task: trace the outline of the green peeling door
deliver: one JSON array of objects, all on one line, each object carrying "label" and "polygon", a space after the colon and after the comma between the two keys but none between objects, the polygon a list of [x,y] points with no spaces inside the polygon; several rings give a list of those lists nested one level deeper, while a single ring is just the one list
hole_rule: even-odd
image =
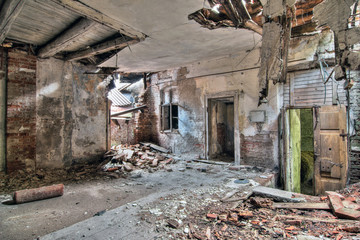
[{"label": "green peeling door", "polygon": [[347,150],[346,117],[346,111],[345,106],[324,106],[320,108],[316,108],[314,112],[314,140],[315,162],[315,195],[323,194],[326,191],[332,191],[344,188],[346,184],[348,164],[347,163]]},{"label": "green peeling door", "polygon": [[300,113],[300,109],[287,109],[286,112],[284,122],[285,126],[284,130],[285,137],[284,135],[285,145],[285,179],[284,178],[285,186],[285,190],[295,192],[300,192],[300,186],[301,178],[300,174],[301,162],[301,130]]}]

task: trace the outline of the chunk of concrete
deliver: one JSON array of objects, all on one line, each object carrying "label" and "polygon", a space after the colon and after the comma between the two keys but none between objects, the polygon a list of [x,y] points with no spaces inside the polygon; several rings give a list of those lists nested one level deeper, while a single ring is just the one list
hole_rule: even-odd
[{"label": "chunk of concrete", "polygon": [[124,151],[123,149],[123,152],[126,156],[127,159],[131,159],[133,156],[135,152],[134,151],[129,149],[125,149]]},{"label": "chunk of concrete", "polygon": [[271,198],[275,200],[275,201],[288,202],[306,202],[305,198],[294,198],[292,192],[266,187],[260,186],[258,186],[253,189],[253,194],[256,195]]},{"label": "chunk of concrete", "polygon": [[124,167],[126,171],[130,172],[134,170],[134,166],[130,163],[126,162],[124,162]]}]

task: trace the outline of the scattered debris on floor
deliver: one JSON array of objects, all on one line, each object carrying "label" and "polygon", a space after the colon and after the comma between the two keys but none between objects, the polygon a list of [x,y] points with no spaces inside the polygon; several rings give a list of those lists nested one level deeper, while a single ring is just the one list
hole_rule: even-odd
[{"label": "scattered debris on floor", "polygon": [[169,151],[166,149],[151,143],[140,143],[142,144],[130,145],[121,145],[113,146],[111,150],[106,153],[104,157],[105,160],[97,167],[105,172],[112,173],[115,178],[117,173],[119,177],[123,173],[131,172],[137,169],[146,169],[151,172],[160,169],[164,169],[166,165],[175,162],[174,158],[169,155]]},{"label": "scattered debris on floor", "polygon": [[[359,239],[360,229],[359,215],[360,203],[360,182],[338,192],[326,192],[326,196],[311,196],[280,191],[273,189],[272,197],[266,197],[258,190],[264,190],[268,196],[272,189],[260,186],[254,186],[246,190],[251,193],[234,203],[225,201],[237,191],[225,194],[222,198],[220,192],[213,192],[211,196],[207,194],[195,195],[187,199],[180,198],[183,196],[170,196],[159,200],[156,209],[150,209],[148,214],[143,214],[142,218],[148,222],[151,218],[155,221],[157,231],[169,239],[199,239],[203,240],[220,239],[289,239]],[[293,194],[292,198],[300,199],[304,201],[288,201],[287,194]],[[194,205],[194,201],[204,199],[200,205]]]},{"label": "scattered debris on floor", "polygon": [[104,178],[97,170],[98,164],[78,164],[73,166],[60,169],[39,169],[32,171],[20,170],[20,171],[9,174],[0,173],[0,194],[9,194],[17,190],[42,187],[50,185],[63,183],[64,184],[73,183],[77,183],[83,181],[89,181],[96,180]]},{"label": "scattered debris on floor", "polygon": [[[168,171],[172,171],[172,168],[166,169],[165,165],[176,162],[176,158],[166,149],[151,143],[144,143],[140,144],[127,146],[128,145],[118,145],[113,147],[113,149],[106,153],[101,164],[97,163],[76,164],[72,166],[66,167],[59,169],[41,169],[31,170],[26,169],[11,173],[11,174],[0,173],[0,194],[9,194],[17,190],[42,187],[45,186],[62,183],[64,184],[83,181],[89,181],[110,178],[115,178],[126,177],[127,173],[137,169],[143,169],[152,172],[158,169],[163,169]],[[136,175],[131,177],[136,178]]]}]

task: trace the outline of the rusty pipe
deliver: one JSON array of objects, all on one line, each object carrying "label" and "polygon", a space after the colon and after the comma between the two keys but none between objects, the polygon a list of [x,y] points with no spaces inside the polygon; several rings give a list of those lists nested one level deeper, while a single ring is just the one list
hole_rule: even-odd
[{"label": "rusty pipe", "polygon": [[64,191],[64,185],[62,184],[56,184],[58,185],[47,186],[38,188],[28,189],[16,191],[13,194],[13,201],[18,204],[23,203],[40,200],[55,197],[62,196]]}]

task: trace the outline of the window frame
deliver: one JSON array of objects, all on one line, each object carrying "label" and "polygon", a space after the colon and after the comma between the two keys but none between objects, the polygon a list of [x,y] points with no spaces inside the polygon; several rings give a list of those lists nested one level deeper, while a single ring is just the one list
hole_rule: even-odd
[{"label": "window frame", "polygon": [[[178,132],[179,126],[179,107],[178,103],[168,103],[160,105],[161,117],[161,131],[165,133],[176,132]],[[165,129],[167,116],[165,116],[165,107],[169,107],[169,111],[168,116],[169,122],[168,124],[169,126],[170,127]],[[173,116],[173,106],[177,106],[177,111],[178,113],[176,117]],[[174,128],[173,120],[176,119],[177,123],[177,128]]]}]

